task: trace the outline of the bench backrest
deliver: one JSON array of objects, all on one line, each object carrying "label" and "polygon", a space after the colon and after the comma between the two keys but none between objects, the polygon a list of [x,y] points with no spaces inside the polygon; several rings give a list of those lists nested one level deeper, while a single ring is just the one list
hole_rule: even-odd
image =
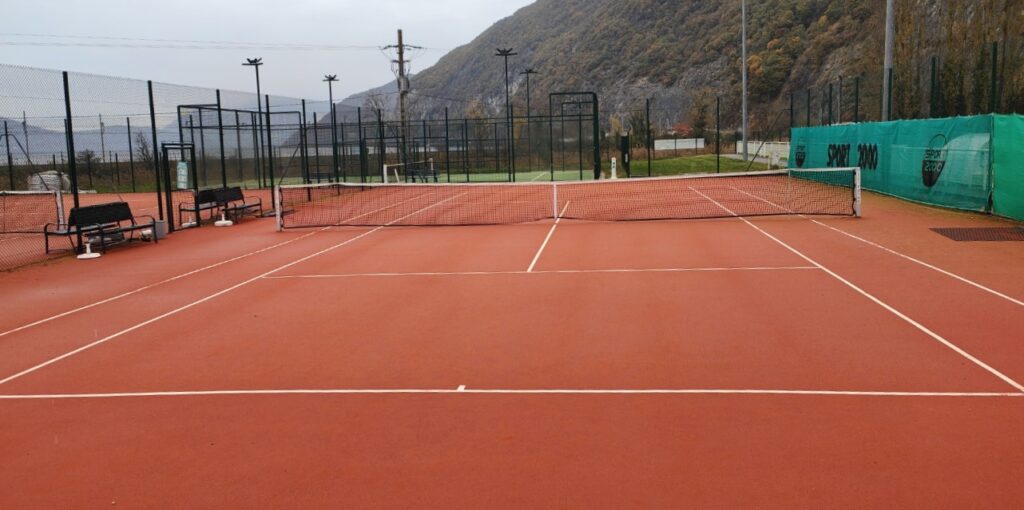
[{"label": "bench backrest", "polygon": [[69,215],[68,226],[86,227],[96,225],[100,225],[130,221],[134,223],[134,219],[128,203],[124,202],[114,202],[73,208]]},{"label": "bench backrest", "polygon": [[239,201],[244,201],[244,196],[240,187],[233,187],[229,188],[224,188],[217,190],[217,202],[222,203],[227,203]]},{"label": "bench backrest", "polygon": [[208,204],[215,203],[219,202],[219,189],[206,189],[197,191],[195,195],[195,204]]}]

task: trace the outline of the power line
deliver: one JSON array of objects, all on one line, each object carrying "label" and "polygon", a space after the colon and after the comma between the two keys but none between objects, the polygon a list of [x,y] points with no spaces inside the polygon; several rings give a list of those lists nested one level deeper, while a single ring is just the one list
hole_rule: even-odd
[{"label": "power line", "polygon": [[[0,36],[18,38],[66,39],[90,41],[117,41],[111,42],[24,41],[0,41],[0,45],[13,46],[91,47],[110,48],[177,49],[204,50],[233,50],[237,49],[260,50],[329,51],[377,51],[381,49],[376,46],[366,45],[336,45],[317,43],[277,43],[234,41],[179,39],[121,37],[114,36],[70,35],[12,32],[0,32]],[[416,49],[426,51],[449,51],[439,48],[416,47]]]}]

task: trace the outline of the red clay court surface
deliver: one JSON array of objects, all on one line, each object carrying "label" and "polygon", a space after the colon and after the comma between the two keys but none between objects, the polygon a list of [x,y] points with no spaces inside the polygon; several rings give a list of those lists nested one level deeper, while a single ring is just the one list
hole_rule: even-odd
[{"label": "red clay court surface", "polygon": [[954,243],[928,228],[1006,226],[998,220],[926,208],[868,194],[862,219],[796,217],[631,223],[548,222],[512,226],[429,228],[340,228],[276,233],[271,220],[247,221],[229,230],[204,228],[178,233],[157,245],[125,247],[89,263],[66,259],[0,276],[0,456],[0,508],[128,507],[133,508],[319,507],[604,508],[697,507],[748,508],[919,507],[1020,508],[1024,488],[1024,243]]}]

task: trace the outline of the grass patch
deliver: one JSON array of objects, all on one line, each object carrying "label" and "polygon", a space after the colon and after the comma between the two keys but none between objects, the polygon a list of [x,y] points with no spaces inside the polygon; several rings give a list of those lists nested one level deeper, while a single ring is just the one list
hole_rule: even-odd
[{"label": "grass patch", "polygon": [[[718,169],[716,162],[716,156],[712,154],[653,160],[651,162],[651,176],[667,176],[700,173],[715,173]],[[727,173],[751,171],[762,171],[770,169],[768,165],[756,162],[751,165],[747,162],[725,157],[721,157],[720,162],[721,172]],[[637,176],[647,176],[647,159],[635,159],[632,164],[632,175]],[[610,162],[604,162],[603,166],[606,173],[610,171]],[[620,177],[624,177],[624,171],[620,166],[618,172]]]}]

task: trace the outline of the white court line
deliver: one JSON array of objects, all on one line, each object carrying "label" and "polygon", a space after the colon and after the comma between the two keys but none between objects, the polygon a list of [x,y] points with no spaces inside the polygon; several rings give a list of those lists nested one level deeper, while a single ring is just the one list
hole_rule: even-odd
[{"label": "white court line", "polygon": [[711,267],[679,268],[629,269],[580,269],[528,271],[481,271],[382,273],[321,274],[311,275],[293,275],[269,276],[265,279],[274,280],[297,279],[329,279],[371,277],[417,277],[515,275],[574,274],[623,274],[646,273],[678,273],[701,272],[735,272],[820,270],[815,266],[783,266],[781,267]]},{"label": "white court line", "polygon": [[[0,333],[0,338],[90,309],[127,297],[212,269],[293,243],[333,228],[331,225],[292,239],[248,253],[228,259],[194,270],[117,295],[23,325]],[[345,221],[350,221],[400,205],[413,199],[401,202],[350,218]]]},{"label": "white court line", "polygon": [[539,248],[527,270],[528,273],[532,273],[546,247],[553,235],[561,219],[568,207],[570,202],[567,201],[565,205],[559,214],[543,242]]},{"label": "white court line", "polygon": [[877,304],[973,363],[1002,380],[1024,394],[1024,386],[982,361],[933,331],[861,288],[769,233],[747,219],[738,215],[714,199],[691,187],[691,190],[699,194],[769,238],[803,259],[819,268],[845,285]]},{"label": "white court line", "polygon": [[921,392],[875,391],[812,390],[746,389],[469,389],[461,385],[456,389],[313,389],[235,390],[101,393],[35,394],[18,394],[0,395],[0,400],[83,400],[184,397],[273,396],[383,395],[531,395],[535,396],[556,395],[584,396],[589,395],[605,396],[624,395],[664,395],[789,396],[862,397],[909,398],[1022,398],[1024,394],[1013,392]]},{"label": "white court line", "polygon": [[542,172],[537,175],[537,176],[530,180],[530,182],[534,182],[538,181],[541,177],[550,176],[550,175],[551,174]]},{"label": "white court line", "polygon": [[310,255],[296,260],[190,303],[88,344],[0,380],[0,385],[4,384],[95,347],[156,322],[197,306],[249,284],[260,280],[275,273],[297,265],[357,241],[383,229],[387,226],[447,202],[466,194],[462,193],[420,209],[390,222],[386,225],[380,226]]},{"label": "white court line", "polygon": [[169,283],[215,268],[287,245],[313,235],[318,232],[311,232],[296,238],[228,259],[163,280],[117,295],[110,297],[42,319],[5,331],[0,333],[0,338],[59,319],[127,297],[134,295],[159,286]]},{"label": "white court line", "polygon": [[810,221],[864,243],[915,263],[944,275],[952,278],[1020,306],[1024,307],[1024,301],[1020,300],[959,275],[943,269],[931,264],[868,240],[814,219],[808,218]]},{"label": "white court line", "polygon": [[[943,269],[934,265],[876,243],[815,219],[801,214],[800,217],[808,220],[818,225],[829,229],[851,238],[935,271],[1003,299],[1024,308],[1024,301],[1020,300],[959,275]],[[733,187],[733,189],[784,211],[792,213],[792,210],[763,198]]]}]

